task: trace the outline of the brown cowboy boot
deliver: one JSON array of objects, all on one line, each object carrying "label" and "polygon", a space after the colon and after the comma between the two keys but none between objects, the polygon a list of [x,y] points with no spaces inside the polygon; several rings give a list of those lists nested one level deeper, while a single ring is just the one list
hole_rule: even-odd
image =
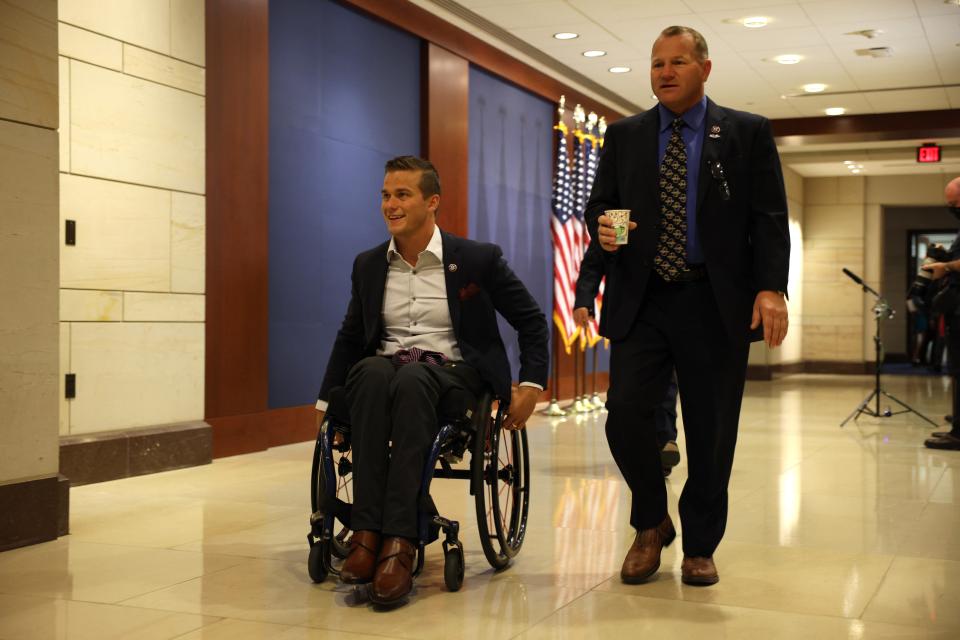
[{"label": "brown cowboy boot", "polygon": [[638,531],[634,542],[626,556],[621,569],[621,578],[624,583],[631,584],[637,584],[646,581],[656,573],[660,566],[660,556],[662,548],[671,544],[677,535],[669,515],[667,515],[660,525],[654,528]]},{"label": "brown cowboy boot", "polygon": [[719,581],[718,573],[712,557],[700,557],[684,556],[682,564],[682,583],[694,586],[707,586],[715,584]]},{"label": "brown cowboy boot", "polygon": [[380,548],[380,533],[375,531],[361,530],[353,533],[349,545],[349,552],[340,570],[340,578],[342,582],[349,584],[363,584],[368,583],[372,580],[376,566],[376,561]]},{"label": "brown cowboy boot", "polygon": [[382,605],[392,605],[404,601],[412,589],[413,583],[412,576],[416,554],[416,548],[407,538],[397,537],[388,537],[384,539],[369,594],[372,601]]}]

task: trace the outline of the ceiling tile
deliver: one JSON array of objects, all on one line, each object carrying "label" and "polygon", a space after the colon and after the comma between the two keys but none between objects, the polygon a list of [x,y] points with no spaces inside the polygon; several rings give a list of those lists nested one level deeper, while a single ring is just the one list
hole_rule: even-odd
[{"label": "ceiling tile", "polygon": [[[685,4],[696,13],[703,13],[721,10],[729,10],[746,9],[771,6],[771,0],[686,0]],[[778,4],[796,4],[796,1],[784,0]]]},{"label": "ceiling tile", "polygon": [[777,48],[805,48],[818,46],[826,44],[817,27],[801,27],[797,28],[770,30],[761,29],[749,30],[743,29],[743,33],[725,33],[721,36],[729,43],[732,49],[739,52],[767,50]]},{"label": "ceiling tile", "polygon": [[960,15],[960,6],[943,3],[943,0],[913,0],[917,7],[918,11],[921,16],[935,16]]},{"label": "ceiling tile", "polygon": [[918,111],[950,108],[949,100],[945,89],[939,88],[930,89],[875,92],[864,94],[867,100],[878,114],[896,111]]},{"label": "ceiling tile", "polygon": [[471,7],[476,13],[506,29],[543,26],[564,25],[570,25],[585,22],[585,17],[577,11],[561,0],[542,1],[519,4],[500,4],[487,6]]},{"label": "ceiling tile", "polygon": [[[721,10],[712,10],[704,12],[698,12],[698,16],[709,24],[722,36],[729,34],[741,34],[760,33],[798,27],[810,27],[812,23],[801,7],[796,4],[782,4],[774,6],[769,6],[769,1],[766,5],[758,7],[736,8]],[[771,20],[767,26],[762,28],[747,28],[737,21],[750,16],[764,16]]]},{"label": "ceiling tile", "polygon": [[[903,39],[912,38],[922,38],[926,36],[921,19],[916,17],[893,20],[878,20],[868,15],[858,20],[850,22],[838,22],[818,25],[819,30],[830,44],[839,45],[845,45],[852,49],[887,45]],[[867,29],[875,29],[883,32],[873,38],[848,34]]]},{"label": "ceiling tile", "polygon": [[950,88],[947,88],[946,91],[950,105],[950,108],[955,109],[960,109],[960,87],[954,87]]},{"label": "ceiling tile", "polygon": [[692,14],[686,3],[680,0],[568,0],[569,4],[583,13],[587,17],[600,23],[629,21],[664,16],[679,16]]},{"label": "ceiling tile", "polygon": [[728,46],[707,23],[697,16],[689,15],[674,15],[648,19],[608,23],[603,25],[616,36],[641,48],[645,45],[649,50],[658,36],[666,27],[674,25],[681,25],[690,27],[700,32],[706,40],[712,54],[718,51],[729,50]]},{"label": "ceiling tile", "polygon": [[802,1],[801,5],[815,25],[824,25],[845,22],[858,22],[867,17],[874,20],[883,20],[915,17],[918,15],[914,2],[907,0],[816,0],[812,2]]},{"label": "ceiling tile", "polygon": [[938,69],[941,81],[946,84],[960,84],[960,47],[952,47],[948,49],[938,50],[934,50],[934,59]]},{"label": "ceiling tile", "polygon": [[866,114],[875,112],[872,106],[862,94],[850,94],[841,96],[807,96],[789,100],[790,104],[804,116],[824,116],[826,107],[842,107],[846,109],[846,115]]}]

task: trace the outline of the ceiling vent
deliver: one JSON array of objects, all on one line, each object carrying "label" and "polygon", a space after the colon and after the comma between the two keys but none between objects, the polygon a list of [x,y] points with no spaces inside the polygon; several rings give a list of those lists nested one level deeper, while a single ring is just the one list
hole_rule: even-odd
[{"label": "ceiling vent", "polygon": [[893,49],[890,47],[871,47],[873,48],[859,49],[855,50],[855,53],[860,56],[865,56],[877,58],[893,57]]},{"label": "ceiling vent", "polygon": [[874,29],[862,29],[864,30],[853,31],[845,33],[844,35],[859,36],[864,37],[868,39],[872,39],[884,33],[884,30]]}]

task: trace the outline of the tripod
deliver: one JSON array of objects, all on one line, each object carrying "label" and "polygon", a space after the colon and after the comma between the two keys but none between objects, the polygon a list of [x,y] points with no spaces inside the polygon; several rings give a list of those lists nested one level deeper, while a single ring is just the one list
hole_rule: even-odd
[{"label": "tripod", "polygon": [[[841,429],[852,419],[857,420],[862,413],[872,417],[889,417],[905,413],[913,413],[935,427],[939,425],[883,389],[881,383],[881,368],[884,355],[882,343],[880,336],[881,319],[892,319],[894,311],[886,300],[848,269],[844,268],[844,273],[862,287],[863,292],[871,294],[876,298],[876,303],[872,309],[876,320],[876,328],[874,337],[875,353],[875,388],[840,425]],[[880,405],[881,395],[900,405],[903,409],[892,411],[888,408],[881,412]],[[869,408],[870,401],[875,399],[875,408]]]}]

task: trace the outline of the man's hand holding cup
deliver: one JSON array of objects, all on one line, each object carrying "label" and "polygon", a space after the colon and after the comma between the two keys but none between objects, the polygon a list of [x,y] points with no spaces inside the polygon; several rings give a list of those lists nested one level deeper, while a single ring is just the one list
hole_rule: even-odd
[{"label": "man's hand holding cup", "polygon": [[607,210],[598,219],[598,239],[603,249],[609,252],[615,252],[623,245],[628,244],[628,232],[636,228],[637,224],[630,220],[630,210],[622,209]]}]

